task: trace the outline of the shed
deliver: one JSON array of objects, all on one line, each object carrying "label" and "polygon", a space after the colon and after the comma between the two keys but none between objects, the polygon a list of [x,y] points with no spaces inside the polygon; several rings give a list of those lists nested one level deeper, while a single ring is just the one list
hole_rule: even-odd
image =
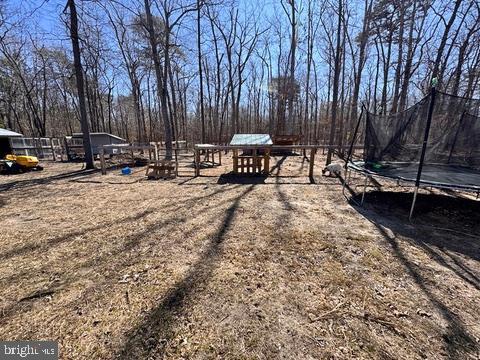
[{"label": "shed", "polygon": [[[269,134],[234,134],[230,143],[230,146],[234,146],[239,148],[233,149],[233,172],[237,174],[240,173],[245,174],[260,174],[267,175],[269,172],[269,168],[270,148],[273,144],[272,140]],[[244,149],[243,154],[239,155],[238,150],[244,146],[257,146],[260,148],[248,149]]]},{"label": "shed", "polygon": [[[118,136],[104,132],[94,132],[90,133],[90,137],[93,155],[100,155],[100,148],[105,145],[126,144],[127,142],[126,140]],[[67,152],[69,159],[78,158],[84,156],[83,147],[83,133],[73,133],[72,136],[66,137],[65,141],[67,149]],[[108,155],[111,150],[113,152],[109,154],[111,154],[115,153],[116,149],[105,151]]]},{"label": "shed", "polygon": [[24,135],[9,130],[0,128],[0,159],[2,159],[8,154],[12,153],[12,139],[16,138],[20,138]]}]

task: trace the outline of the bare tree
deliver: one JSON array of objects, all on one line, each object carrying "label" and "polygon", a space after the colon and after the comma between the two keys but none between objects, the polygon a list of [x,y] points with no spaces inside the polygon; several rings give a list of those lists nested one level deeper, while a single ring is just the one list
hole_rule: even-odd
[{"label": "bare tree", "polygon": [[80,112],[80,117],[83,140],[86,168],[89,169],[94,169],[93,155],[91,147],[90,135],[85,100],[84,85],[79,42],[78,29],[78,21],[75,0],[68,0],[65,10],[68,6],[70,13],[70,34],[74,58],[74,64],[77,87],[78,95],[78,100]]}]

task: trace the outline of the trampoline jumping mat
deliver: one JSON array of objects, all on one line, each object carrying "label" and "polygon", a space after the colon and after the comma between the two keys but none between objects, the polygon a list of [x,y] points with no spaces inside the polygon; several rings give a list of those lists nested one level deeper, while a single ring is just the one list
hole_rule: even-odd
[{"label": "trampoline jumping mat", "polygon": [[[421,183],[425,185],[456,188],[474,191],[480,191],[480,171],[473,169],[464,167],[447,165],[434,165],[424,164],[421,176]],[[418,170],[418,163],[383,163],[377,167],[366,165],[361,161],[357,161],[348,164],[354,170],[369,174],[410,182],[415,182]]]}]

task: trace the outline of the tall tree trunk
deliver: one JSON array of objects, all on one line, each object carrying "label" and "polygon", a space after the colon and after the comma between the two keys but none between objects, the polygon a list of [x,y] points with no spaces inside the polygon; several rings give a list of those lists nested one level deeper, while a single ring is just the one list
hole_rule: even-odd
[{"label": "tall tree trunk", "polygon": [[406,105],[409,85],[410,76],[413,63],[414,49],[414,34],[413,34],[415,27],[415,15],[417,7],[417,1],[413,1],[413,7],[410,21],[408,38],[407,47],[407,56],[403,73],[403,78],[402,85],[399,97],[399,104],[397,108],[398,111],[403,111]]},{"label": "tall tree trunk", "polygon": [[80,113],[81,128],[83,136],[83,144],[85,156],[86,169],[94,169],[93,155],[91,146],[89,128],[86,109],[84,87],[83,76],[78,35],[78,21],[75,3],[75,0],[68,0],[67,5],[70,10],[70,36],[72,41],[72,45],[74,58],[74,65],[75,71]]},{"label": "tall tree trunk", "polygon": [[360,35],[359,50],[359,54],[356,73],[355,72],[354,86],[352,98],[352,107],[351,111],[350,122],[354,122],[356,120],[358,112],[358,103],[360,87],[362,76],[363,70],[366,60],[366,50],[368,42],[371,13],[372,5],[374,0],[365,0],[365,12],[364,14],[362,31]]},{"label": "tall tree trunk", "polygon": [[391,59],[392,46],[393,34],[393,29],[391,29],[387,37],[387,52],[385,56],[384,43],[381,41],[380,45],[381,45],[382,56],[383,62],[383,81],[381,102],[382,114],[386,115],[387,111],[387,103],[388,81],[389,74]]},{"label": "tall tree trunk", "polygon": [[308,22],[307,29],[307,72],[306,76],[305,99],[305,109],[303,131],[303,141],[309,142],[309,115],[310,83],[310,78],[313,47],[312,24],[313,20],[313,16],[311,7],[311,3],[309,1],[308,5],[308,9],[307,22]]},{"label": "tall tree trunk", "polygon": [[290,71],[290,77],[288,93],[288,122],[290,127],[294,126],[293,125],[294,115],[294,106],[295,88],[296,90],[295,81],[295,68],[296,46],[296,17],[295,0],[289,0],[291,7],[291,27],[292,31],[291,46]]},{"label": "tall tree trunk", "polygon": [[395,81],[391,112],[393,113],[397,112],[399,97],[400,84],[401,80],[401,76],[403,60],[403,42],[404,32],[405,10],[405,6],[401,0],[400,3],[400,17],[398,45],[397,61],[395,75]]},{"label": "tall tree trunk", "polygon": [[200,20],[201,16],[201,1],[197,0],[197,38],[198,58],[199,80],[199,87],[200,85],[199,92],[200,111],[201,123],[201,139],[202,143],[206,143],[205,122],[204,104],[203,83],[202,55],[201,44],[201,33],[200,35],[201,28],[201,24]]},{"label": "tall tree trunk", "polygon": [[326,162],[327,165],[331,163],[332,158],[333,150],[332,146],[335,139],[336,126],[337,114],[338,100],[339,86],[340,69],[341,43],[343,7],[343,0],[339,0],[338,5],[338,18],[336,44],[335,58],[334,67],[333,90],[333,94],[332,105],[330,130],[329,141],[329,145]]},{"label": "tall tree trunk", "polygon": [[[172,146],[172,130],[168,112],[168,108],[167,89],[166,78],[163,73],[159,54],[157,46],[157,38],[153,23],[153,20],[150,8],[150,0],[144,0],[147,23],[147,28],[150,43],[157,82],[157,90],[164,126],[166,154],[165,157],[166,160],[171,160],[173,151]],[[165,29],[165,47],[166,45],[165,54],[165,67],[169,67],[168,58],[168,51],[169,33],[170,29],[167,23]]]},{"label": "tall tree trunk", "polygon": [[[443,75],[439,73],[439,69],[441,65],[441,61],[443,54],[443,52],[447,42],[450,30],[455,20],[460,6],[463,0],[456,0],[455,3],[454,8],[451,15],[449,20],[445,27],[443,35],[437,51],[437,55],[432,72],[432,79],[440,77]],[[442,80],[441,78],[440,78],[439,81],[439,86]]]}]

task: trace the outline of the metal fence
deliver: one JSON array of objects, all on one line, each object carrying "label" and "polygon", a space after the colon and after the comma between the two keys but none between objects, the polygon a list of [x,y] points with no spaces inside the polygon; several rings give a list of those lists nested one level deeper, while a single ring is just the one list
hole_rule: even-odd
[{"label": "metal fence", "polygon": [[59,138],[28,138],[22,137],[20,138],[11,138],[11,144],[12,150],[14,154],[19,155],[35,156],[40,159],[53,160],[55,161],[63,159],[63,149]]}]

